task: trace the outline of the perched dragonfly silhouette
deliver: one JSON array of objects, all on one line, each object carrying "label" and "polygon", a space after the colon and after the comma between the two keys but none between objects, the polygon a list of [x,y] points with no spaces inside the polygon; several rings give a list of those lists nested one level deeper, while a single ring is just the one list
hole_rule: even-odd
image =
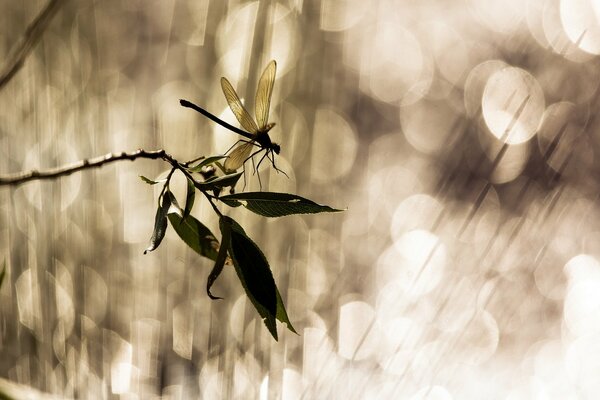
[{"label": "perched dragonfly silhouette", "polygon": [[[224,164],[224,168],[229,171],[238,170],[250,158],[254,164],[253,157],[260,152],[266,151],[254,168],[255,174],[265,157],[270,160],[275,170],[287,174],[276,167],[274,154],[280,154],[280,146],[276,143],[272,142],[268,132],[276,125],[268,122],[270,102],[276,74],[276,63],[273,59],[266,67],[259,80],[255,100],[255,109],[256,123],[244,106],[232,85],[225,77],[221,77],[221,87],[230,108],[242,127],[245,131],[229,124],[198,106],[186,100],[179,100],[182,106],[193,109],[222,126],[246,138],[238,141],[226,153],[231,151]],[[259,150],[252,151],[256,146]]]}]

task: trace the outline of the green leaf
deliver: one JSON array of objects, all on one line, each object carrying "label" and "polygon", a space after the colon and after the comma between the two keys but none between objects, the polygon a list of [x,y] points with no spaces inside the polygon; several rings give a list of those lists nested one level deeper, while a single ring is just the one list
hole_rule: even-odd
[{"label": "green leaf", "polygon": [[208,190],[219,189],[234,186],[238,181],[243,174],[243,171],[238,172],[210,179],[204,182],[199,183],[199,187],[202,190]]},{"label": "green leaf", "polygon": [[209,275],[207,282],[207,292],[208,296],[212,299],[221,299],[221,297],[213,296],[210,290],[213,284],[221,273],[224,267],[226,261],[231,238],[231,227],[227,224],[221,224],[220,222],[220,226],[222,237],[222,239],[217,257],[215,261],[215,264]]},{"label": "green leaf", "polygon": [[245,193],[239,193],[220,197],[219,199],[228,205],[234,207],[242,205],[251,211],[262,216],[271,217],[278,217],[296,214],[310,214],[326,212],[339,212],[344,210],[335,209],[328,206],[318,204],[310,200],[293,194],[270,192],[249,192]]},{"label": "green leaf", "polygon": [[5,277],[6,271],[6,260],[4,260],[2,268],[2,271],[0,273],[0,289],[2,286],[2,284]]},{"label": "green leaf", "polygon": [[219,242],[208,228],[194,217],[189,214],[184,220],[177,212],[173,211],[168,214],[169,222],[170,220],[172,226],[179,236],[190,248],[200,255],[215,261],[218,255]]},{"label": "green leaf", "polygon": [[231,234],[229,250],[236,272],[248,296],[275,340],[278,339],[276,327],[277,303],[277,289],[268,262],[259,247],[247,236],[242,227],[229,217],[223,216],[220,221],[222,231],[229,229]]},{"label": "green leaf", "polygon": [[185,207],[183,213],[182,219],[185,219],[190,213],[192,209],[195,199],[195,189],[194,182],[190,179],[188,177],[187,182],[187,191]]},{"label": "green leaf", "polygon": [[201,171],[203,167],[207,166],[227,157],[226,155],[216,155],[218,156],[214,156],[208,157],[204,159],[198,164],[193,167],[189,168],[188,170],[192,172],[199,172]]},{"label": "green leaf", "polygon": [[150,185],[153,185],[167,181],[165,180],[167,179],[163,179],[156,181],[152,180],[144,176],[140,175],[141,180]]},{"label": "green leaf", "polygon": [[145,255],[147,252],[155,250],[160,244],[165,235],[167,227],[167,213],[171,205],[171,196],[169,191],[162,196],[162,203],[157,209],[155,219],[155,223],[153,233],[148,248],[144,252]]},{"label": "green leaf", "polygon": [[276,318],[281,322],[285,324],[289,330],[296,334],[298,334],[297,332],[290,321],[281,296],[278,289],[277,290],[277,307]]}]

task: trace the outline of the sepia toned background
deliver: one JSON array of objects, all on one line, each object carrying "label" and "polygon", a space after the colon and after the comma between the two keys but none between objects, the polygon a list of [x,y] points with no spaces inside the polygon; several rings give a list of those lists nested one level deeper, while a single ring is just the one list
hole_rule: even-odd
[{"label": "sepia toned background", "polygon": [[[211,301],[204,290],[211,263],[190,251],[171,229],[158,251],[144,255],[153,227],[158,190],[143,183],[138,176],[158,177],[169,171],[162,161],[121,162],[50,181],[0,188],[0,261],[5,258],[8,272],[0,293],[0,377],[65,398],[344,399],[593,399],[600,391],[600,163],[599,100],[600,6],[594,0],[316,1],[60,0],[59,9],[22,68],[0,92],[0,174],[55,166],[110,152],[163,148],[180,161],[224,152],[238,137],[178,103],[184,97],[235,124],[219,86],[220,76],[228,77],[242,97],[252,100],[258,76],[271,58],[279,63],[269,120],[277,123],[271,137],[283,147],[276,161],[290,179],[263,163],[261,175],[265,189],[298,194],[347,211],[336,214],[265,219],[237,209],[230,212],[266,253],[298,336],[279,326],[279,342],[272,340],[231,269],[226,269],[212,291],[225,300]],[[11,61],[9,56],[45,1],[0,2],[0,67]],[[218,233],[218,222],[207,202],[198,201],[193,214]],[[176,176],[175,196],[184,197],[185,179]],[[249,176],[249,190],[259,190],[256,176]]]}]

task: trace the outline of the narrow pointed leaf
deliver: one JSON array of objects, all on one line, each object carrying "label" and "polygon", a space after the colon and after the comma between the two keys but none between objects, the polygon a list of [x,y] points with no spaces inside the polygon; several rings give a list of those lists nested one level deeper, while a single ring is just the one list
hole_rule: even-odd
[{"label": "narrow pointed leaf", "polygon": [[270,192],[249,192],[245,193],[239,193],[220,197],[220,200],[230,206],[237,206],[242,205],[251,211],[262,216],[271,217],[278,217],[296,214],[310,214],[328,212],[339,212],[344,210],[335,209],[325,205],[321,205],[302,197],[293,194]]},{"label": "narrow pointed leaf", "polygon": [[220,224],[222,239],[217,257],[215,261],[215,264],[209,275],[207,282],[207,292],[208,296],[212,299],[222,299],[221,297],[213,296],[210,290],[213,284],[221,273],[224,267],[227,257],[229,247],[230,243],[231,233],[231,227],[227,224]]},{"label": "narrow pointed leaf", "polygon": [[289,318],[279,290],[277,288],[277,309],[276,316],[277,320],[278,320],[286,325],[289,330],[296,334],[298,334],[297,332],[294,328]]},{"label": "narrow pointed leaf", "polygon": [[171,205],[171,197],[169,191],[162,196],[162,201],[161,205],[157,209],[155,219],[155,223],[153,233],[148,248],[144,252],[145,255],[147,252],[155,250],[160,244],[165,235],[167,227],[167,213]]},{"label": "narrow pointed leaf", "polygon": [[195,199],[195,188],[193,180],[187,179],[187,188],[186,201],[182,219],[185,219],[190,213],[193,207],[193,206]]},{"label": "narrow pointed leaf", "polygon": [[167,179],[162,179],[157,181],[153,180],[150,179],[144,176],[140,175],[141,180],[150,185],[153,185],[167,181],[165,180]]},{"label": "narrow pointed leaf", "polygon": [[6,260],[4,260],[2,268],[2,271],[0,273],[0,289],[2,286],[2,284],[5,277],[6,271]]},{"label": "narrow pointed leaf", "polygon": [[208,180],[199,184],[199,188],[203,190],[208,190],[219,189],[227,187],[235,186],[235,185],[243,174],[243,171],[230,174]]},{"label": "narrow pointed leaf", "polygon": [[200,172],[202,169],[204,167],[214,163],[228,157],[225,155],[216,155],[218,156],[213,156],[205,158],[201,162],[194,166],[190,168],[189,167],[189,171],[194,172]]},{"label": "narrow pointed leaf", "polygon": [[276,327],[277,303],[277,289],[268,262],[259,247],[247,236],[242,227],[229,217],[225,216],[220,221],[221,225],[229,225],[231,232],[229,251],[237,274],[245,290],[247,295],[263,319],[265,324],[276,341],[278,339]]},{"label": "narrow pointed leaf", "polygon": [[168,213],[168,218],[172,226],[180,238],[193,250],[200,255],[214,261],[217,259],[219,244],[217,239],[207,227],[191,215],[188,215],[184,220],[176,211]]}]

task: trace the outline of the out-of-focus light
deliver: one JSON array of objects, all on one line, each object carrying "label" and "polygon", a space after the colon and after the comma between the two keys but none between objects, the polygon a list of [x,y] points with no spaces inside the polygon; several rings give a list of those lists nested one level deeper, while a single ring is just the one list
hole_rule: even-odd
[{"label": "out-of-focus light", "polygon": [[404,107],[400,109],[400,120],[403,132],[408,142],[416,149],[428,155],[434,155],[448,150],[460,136],[459,133],[463,130],[462,115],[455,110],[450,106],[448,101],[436,101],[422,100],[412,105]]},{"label": "out-of-focus light", "polygon": [[359,0],[326,0],[321,2],[320,25],[321,30],[337,32],[346,30],[357,24],[368,12],[371,5],[367,2]]},{"label": "out-of-focus light", "polygon": [[357,301],[352,301],[341,306],[340,310],[338,336],[338,351],[341,356],[350,360],[362,360],[373,356],[380,343],[380,333],[377,324],[375,324],[375,313],[372,307],[365,302]]},{"label": "out-of-focus light", "polygon": [[[305,161],[310,144],[310,142],[307,138],[309,134],[309,129],[304,115],[299,108],[288,102],[282,102],[279,108],[277,126],[268,134],[274,133],[273,140],[282,145],[281,155],[286,157],[290,161],[291,165],[297,168],[301,168]],[[274,136],[279,132],[280,140],[277,142]]]},{"label": "out-of-focus light", "polygon": [[550,105],[545,111],[538,135],[538,142],[540,150],[549,166],[555,171],[568,176],[573,176],[591,168],[594,157],[593,148],[584,132],[585,127],[588,121],[588,114],[587,109],[582,110],[574,104],[569,102],[561,102]]},{"label": "out-of-focus light", "polygon": [[342,178],[349,173],[354,164],[358,149],[358,138],[354,128],[346,118],[335,111],[327,108],[321,108],[316,111],[314,127],[313,129],[311,169],[311,179],[317,183],[323,184],[338,180]]},{"label": "out-of-focus light", "polygon": [[472,63],[470,50],[468,44],[459,32],[446,23],[440,22],[434,22],[421,27],[420,31],[424,36],[428,38],[430,48],[432,49],[437,69],[441,75],[451,86],[462,87],[467,74],[466,73],[467,69]]},{"label": "out-of-focus light", "polygon": [[200,46],[204,45],[206,32],[208,12],[210,0],[201,0],[199,1],[189,2],[184,5],[189,9],[189,14],[195,23],[188,27],[186,42],[190,45],[195,46]]},{"label": "out-of-focus light", "polygon": [[519,144],[527,141],[535,135],[545,108],[544,95],[542,90],[535,78],[525,70],[513,67],[507,67],[493,74],[486,84],[482,100],[482,108],[484,120],[491,133],[501,141],[510,144]]},{"label": "out-of-focus light", "polygon": [[409,105],[421,99],[428,91],[433,79],[435,67],[432,56],[424,50],[412,31],[405,27],[398,13],[392,12],[386,7],[380,7],[376,16],[378,22],[361,26],[348,32],[348,38],[344,44],[344,60],[347,65],[360,73],[361,77],[360,89],[366,93],[384,102],[399,102],[403,105]]},{"label": "out-of-focus light", "polygon": [[19,314],[19,322],[31,330],[41,338],[42,321],[41,316],[40,289],[37,275],[31,268],[25,270],[16,280],[15,285],[16,297]]},{"label": "out-of-focus light", "polygon": [[[255,1],[232,8],[219,26],[216,35],[216,43],[223,75],[227,77],[235,87],[246,74],[249,57],[252,47],[259,3]],[[289,69],[298,53],[296,49],[298,40],[298,33],[294,18],[295,14],[289,9],[281,4],[273,6],[266,12],[267,18],[266,22],[269,26],[265,39],[265,60],[274,59],[278,62],[277,76],[281,77]]]},{"label": "out-of-focus light", "polygon": [[498,349],[500,334],[500,330],[497,321],[492,314],[484,310],[480,310],[466,325],[464,329],[456,333],[457,339],[455,342],[452,338],[453,349],[460,349],[460,352],[455,353],[457,358],[467,363],[475,365],[480,365],[486,362],[495,354]]},{"label": "out-of-focus light", "polygon": [[520,28],[521,22],[524,17],[524,9],[522,1],[518,0],[512,0],[500,2],[493,0],[467,0],[473,14],[481,22],[496,32],[507,34],[514,33]]},{"label": "out-of-focus light", "polygon": [[567,374],[575,386],[578,394],[578,398],[596,398],[600,390],[600,381],[598,377],[600,374],[600,336],[598,332],[592,333],[590,332],[568,344],[565,358]]},{"label": "out-of-focus light", "polygon": [[565,33],[572,43],[584,51],[594,55],[600,54],[600,3],[596,0],[560,0],[560,14],[561,20]]},{"label": "out-of-focus light", "polygon": [[223,373],[219,368],[219,357],[215,357],[207,360],[202,366],[199,376],[198,382],[201,396],[207,399],[215,399],[224,398],[224,380]]},{"label": "out-of-focus light", "polygon": [[104,280],[96,271],[89,267],[85,266],[83,268],[83,298],[84,302],[83,306],[84,314],[95,323],[98,324],[104,319],[107,307],[108,293],[108,289]]},{"label": "out-of-focus light", "polygon": [[282,400],[298,400],[302,399],[302,397],[305,385],[306,384],[300,372],[293,368],[285,368],[283,371],[283,377],[281,397]]},{"label": "out-of-focus light", "polygon": [[500,60],[489,60],[479,64],[471,69],[464,85],[464,101],[467,114],[472,117],[475,116],[481,112],[482,98],[484,90],[489,78],[495,73],[508,66],[505,62]]},{"label": "out-of-focus light", "polygon": [[172,338],[173,351],[183,358],[191,360],[192,356],[194,323],[193,308],[189,302],[183,302],[174,308],[172,317],[173,321],[173,340]]},{"label": "out-of-focus light", "polygon": [[434,385],[436,386],[425,387],[421,389],[410,398],[410,400],[450,400],[454,399],[454,398],[447,389],[442,386]]},{"label": "out-of-focus light", "polygon": [[302,331],[303,345],[303,367],[302,374],[309,383],[310,381],[310,386],[307,390],[319,393],[319,388],[323,381],[331,380],[335,381],[342,369],[342,360],[339,355],[335,352],[333,342],[325,330],[317,328],[307,328]]},{"label": "out-of-focus light", "polygon": [[553,51],[569,60],[576,62],[583,62],[589,60],[594,56],[581,50],[579,46],[575,44],[579,39],[584,40],[585,34],[582,36],[583,31],[577,32],[577,27],[571,27],[572,35],[578,35],[573,42],[566,33],[564,24],[562,20],[561,5],[561,0],[546,0],[543,2],[542,15],[542,24],[547,43]]},{"label": "out-of-focus light", "polygon": [[[30,146],[25,157],[23,164],[22,170],[41,169],[70,163],[76,161],[80,158],[75,150],[75,148],[65,141],[56,139],[47,142]],[[60,201],[61,210],[63,211],[73,203],[78,196],[80,191],[82,179],[81,174],[74,174],[61,180]],[[40,210],[42,209],[42,191],[43,185],[39,182],[35,182],[30,185],[23,186],[23,190],[28,201],[32,205]]]},{"label": "out-of-focus light", "polygon": [[543,342],[535,354],[534,365],[535,377],[541,381],[543,387],[554,396],[549,398],[576,400],[576,388],[567,373],[565,361],[565,347],[560,340],[549,340]]},{"label": "out-of-focus light", "polygon": [[473,151],[468,153],[477,171],[476,172],[483,173],[485,178],[493,183],[500,184],[509,182],[520,176],[526,165],[529,159],[531,145],[529,141],[511,145],[506,148],[507,144],[498,139],[495,135],[491,134],[487,126],[479,119],[480,123],[477,132],[479,142],[487,158],[487,162],[482,162],[479,156],[479,152]]},{"label": "out-of-focus light", "polygon": [[132,375],[132,348],[131,344],[124,340],[117,334],[114,332],[108,332],[109,338],[110,354],[112,359],[110,368],[111,374],[111,383],[112,393],[117,394],[123,394],[129,391]]},{"label": "out-of-focus light", "polygon": [[585,255],[578,255],[570,260],[565,267],[565,272],[567,272],[569,279],[569,283],[565,299],[564,306],[563,317],[566,325],[571,333],[576,336],[582,336],[592,334],[600,334],[600,262],[591,256]]},{"label": "out-of-focus light", "polygon": [[440,282],[445,270],[447,258],[446,247],[437,236],[426,230],[419,229],[410,231],[402,235],[381,256],[377,262],[377,278],[378,286],[383,287],[387,282],[397,281],[403,289],[405,295],[411,297],[419,297],[433,290]]},{"label": "out-of-focus light", "polygon": [[418,193],[410,196],[401,201],[394,212],[390,226],[390,230],[391,236],[394,240],[398,240],[405,233],[411,230],[418,229],[432,229],[434,223],[441,215],[443,211],[443,205],[437,199],[427,194],[422,194]]},{"label": "out-of-focus light", "polygon": [[[401,376],[407,369],[415,353],[418,349],[418,345],[425,330],[425,325],[420,324],[409,318],[399,317],[390,319],[378,317],[378,321],[382,335],[382,342],[377,352],[377,360],[381,368],[385,371],[394,375]],[[397,314],[400,314],[405,310],[399,309]]]}]

